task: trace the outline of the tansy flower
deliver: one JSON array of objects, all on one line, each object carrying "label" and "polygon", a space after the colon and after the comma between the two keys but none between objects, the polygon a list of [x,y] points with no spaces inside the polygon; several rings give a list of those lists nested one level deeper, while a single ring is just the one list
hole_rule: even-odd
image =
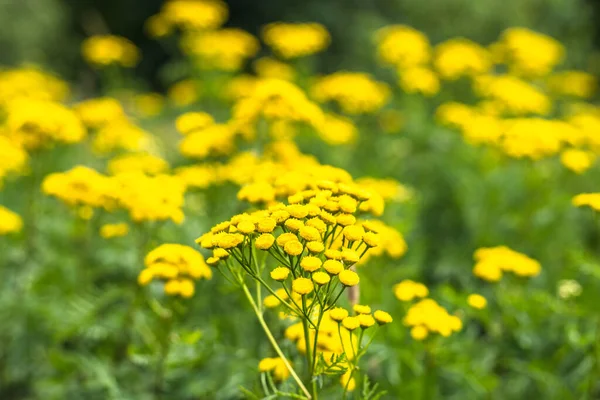
[{"label": "tansy flower", "polygon": [[298,238],[295,234],[291,233],[282,233],[284,234],[279,235],[276,240],[278,246],[283,247],[289,242],[292,241],[298,241]]},{"label": "tansy flower", "polygon": [[320,271],[312,274],[312,279],[316,284],[321,285],[327,284],[331,280],[330,276],[327,273]]},{"label": "tansy flower", "polygon": [[359,321],[360,325],[363,329],[368,328],[374,325],[375,323],[375,319],[369,314],[359,314],[357,317]]},{"label": "tansy flower", "polygon": [[360,322],[358,318],[359,317],[347,317],[342,320],[342,323],[343,327],[350,331],[354,330],[360,326]]},{"label": "tansy flower", "polygon": [[284,251],[288,254],[292,256],[296,256],[300,255],[303,251],[303,245],[297,240],[292,240],[284,244]]},{"label": "tansy flower", "polygon": [[399,283],[395,285],[393,289],[395,295],[398,300],[403,301],[410,301],[416,298],[421,298],[427,296],[429,292],[426,286],[420,283],[415,282],[411,280],[404,280]]},{"label": "tansy flower", "polygon": [[305,295],[308,294],[313,291],[314,287],[313,282],[309,279],[301,277],[302,278],[297,278],[293,280],[292,285],[292,290],[297,293],[301,295]]},{"label": "tansy flower", "polygon": [[346,240],[353,242],[354,241],[361,241],[365,233],[364,228],[360,225],[351,225],[353,226],[348,226],[344,227],[343,231],[343,236],[344,236]]},{"label": "tansy flower", "polygon": [[344,268],[341,262],[336,260],[326,260],[323,265],[323,268],[331,275],[337,275],[344,270]]},{"label": "tansy flower", "polygon": [[341,260],[342,256],[342,252],[338,250],[332,249],[327,249],[325,252],[325,257],[329,259],[337,260]]},{"label": "tansy flower", "polygon": [[258,249],[263,250],[267,250],[272,247],[275,241],[274,235],[267,233],[263,234],[261,234],[255,241],[255,245]]},{"label": "tansy flower", "polygon": [[375,319],[379,325],[383,325],[389,323],[391,323],[393,320],[390,314],[384,311],[378,310],[376,311],[375,311],[373,315]]},{"label": "tansy flower", "polygon": [[270,273],[271,278],[277,281],[283,281],[289,276],[290,272],[289,268],[283,267],[278,267],[273,270]]},{"label": "tansy flower", "polygon": [[322,262],[319,258],[312,256],[307,256],[302,258],[300,265],[305,271],[309,272],[313,272],[317,270],[321,267],[322,263]]},{"label": "tansy flower", "polygon": [[22,218],[17,214],[6,208],[0,205],[0,235],[7,235],[5,234],[20,232],[23,226]]},{"label": "tansy flower", "polygon": [[486,307],[487,303],[487,302],[486,298],[478,294],[470,294],[467,299],[468,304],[472,307],[478,309],[482,309]]},{"label": "tansy flower", "polygon": [[380,239],[379,235],[373,232],[366,232],[363,237],[362,239],[365,244],[369,247],[375,247],[379,245]]},{"label": "tansy flower", "polygon": [[335,321],[340,322],[345,319],[348,315],[348,311],[342,308],[338,307],[334,308],[329,311],[329,316]]},{"label": "tansy flower", "polygon": [[294,232],[296,232],[300,230],[304,225],[303,221],[294,218],[290,218],[285,221],[284,226],[288,229]]},{"label": "tansy flower", "polygon": [[341,283],[348,287],[354,286],[358,284],[359,282],[359,277],[357,273],[353,271],[349,270],[344,270],[339,273],[338,277]]},{"label": "tansy flower", "polygon": [[370,307],[366,305],[361,305],[357,304],[353,306],[353,310],[358,314],[369,314],[371,313],[371,309]]},{"label": "tansy flower", "polygon": [[311,241],[306,244],[307,249],[312,253],[320,253],[324,251],[324,245],[322,242],[318,241]]},{"label": "tansy flower", "polygon": [[411,329],[410,333],[412,338],[420,341],[425,339],[428,335],[428,331],[425,327],[421,326],[416,326]]},{"label": "tansy flower", "polygon": [[274,218],[270,217],[264,217],[259,220],[257,224],[257,228],[258,232],[265,233],[271,233],[275,228],[277,224],[277,222]]},{"label": "tansy flower", "polygon": [[356,263],[360,260],[360,257],[356,251],[349,249],[343,249],[342,252],[342,260],[344,260],[346,265],[352,265]]},{"label": "tansy flower", "polygon": [[299,236],[306,240],[307,241],[316,241],[321,240],[321,236],[319,232],[315,227],[309,226],[304,226],[300,228],[299,232]]},{"label": "tansy flower", "polygon": [[116,237],[121,237],[127,235],[129,228],[128,224],[124,223],[119,223],[115,224],[104,224],[100,229],[100,234],[103,238],[108,239]]},{"label": "tansy flower", "polygon": [[267,372],[271,371],[275,380],[282,381],[286,379],[290,376],[290,372],[281,358],[277,357],[278,358],[266,358],[261,360],[258,365],[259,371],[263,372]]}]

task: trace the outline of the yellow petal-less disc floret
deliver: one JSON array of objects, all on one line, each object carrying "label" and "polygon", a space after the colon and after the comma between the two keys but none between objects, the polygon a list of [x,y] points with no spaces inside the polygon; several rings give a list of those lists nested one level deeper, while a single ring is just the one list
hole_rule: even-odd
[{"label": "yellow petal-less disc floret", "polygon": [[327,249],[325,252],[325,257],[329,259],[337,260],[341,260],[342,259],[342,255],[341,251],[333,249]]},{"label": "yellow petal-less disc floret", "polygon": [[365,244],[369,247],[377,247],[379,244],[380,240],[379,235],[373,232],[366,232],[363,237],[362,239]]},{"label": "yellow petal-less disc floret", "polygon": [[378,310],[376,311],[375,311],[373,315],[378,324],[381,325],[387,324],[393,322],[393,319],[390,314],[384,311]]},{"label": "yellow petal-less disc floret", "polygon": [[276,240],[278,246],[283,247],[289,242],[292,241],[298,241],[298,237],[295,234],[291,233],[282,233],[284,234],[279,235]]},{"label": "yellow petal-less disc floret", "polygon": [[340,322],[345,319],[348,315],[348,311],[346,309],[339,307],[337,307],[330,310],[329,315],[334,321]]},{"label": "yellow petal-less disc floret", "polygon": [[359,317],[347,317],[342,320],[342,323],[343,327],[350,331],[352,331],[356,329],[360,326],[360,322],[358,318]]},{"label": "yellow petal-less disc floret", "polygon": [[273,235],[269,233],[265,233],[261,235],[255,240],[255,245],[257,249],[263,250],[267,250],[271,248],[275,241],[275,239]]},{"label": "yellow petal-less disc floret", "polygon": [[312,256],[307,256],[301,259],[300,265],[305,271],[309,272],[313,272],[317,270],[321,267],[322,263],[322,262],[319,258]]},{"label": "yellow petal-less disc floret", "polygon": [[307,226],[303,226],[299,231],[299,236],[306,240],[307,241],[317,241],[321,240],[321,237],[319,232],[315,227]]},{"label": "yellow petal-less disc floret", "polygon": [[315,283],[319,285],[323,285],[327,284],[331,280],[330,276],[327,273],[320,271],[312,274],[312,278]]},{"label": "yellow petal-less disc floret", "polygon": [[319,241],[311,241],[306,244],[307,249],[312,253],[316,254],[319,253],[323,252],[325,248],[323,243]]},{"label": "yellow petal-less disc floret", "polygon": [[292,204],[294,205],[289,205],[286,209],[293,218],[301,219],[305,218],[308,214],[308,209],[306,206],[298,204]]},{"label": "yellow petal-less disc floret", "polygon": [[278,267],[273,270],[270,273],[271,278],[277,281],[284,281],[289,275],[291,271],[288,268],[284,267]]},{"label": "yellow petal-less disc floret", "polygon": [[344,270],[339,273],[338,277],[341,283],[345,286],[351,287],[357,285],[359,282],[359,277],[357,273],[353,271],[349,270]]},{"label": "yellow petal-less disc floret", "polygon": [[343,234],[345,239],[352,242],[354,241],[358,241],[362,240],[365,233],[364,228],[360,225],[353,225],[349,226],[346,226],[343,230]]},{"label": "yellow petal-less disc floret", "polygon": [[367,305],[361,305],[357,304],[353,306],[353,310],[358,314],[370,314],[371,312],[371,307],[370,307]]},{"label": "yellow petal-less disc floret", "polygon": [[237,224],[237,228],[241,233],[245,234],[249,234],[254,232],[256,228],[253,222],[247,220],[243,220]]},{"label": "yellow petal-less disc floret", "polygon": [[296,256],[300,255],[303,251],[303,245],[297,240],[292,240],[284,244],[284,251],[288,254],[292,256]]},{"label": "yellow petal-less disc floret", "polygon": [[369,314],[361,314],[357,316],[357,317],[359,321],[360,325],[363,329],[368,328],[374,325],[375,323],[375,319]]},{"label": "yellow petal-less disc floret", "polygon": [[261,233],[272,233],[275,228],[277,224],[277,222],[274,218],[270,217],[264,217],[259,220],[257,224],[257,231]]},{"label": "yellow petal-less disc floret", "polygon": [[296,279],[292,282],[292,290],[297,293],[301,295],[305,295],[310,293],[312,292],[314,288],[314,284],[313,283],[310,279],[301,277]]},{"label": "yellow petal-less disc floret", "polygon": [[348,265],[352,265],[360,261],[360,257],[358,253],[355,251],[351,249],[343,249],[342,252],[342,260],[344,260],[347,266]]},{"label": "yellow petal-less disc floret", "polygon": [[336,216],[337,225],[338,224],[342,226],[347,226],[354,225],[356,222],[356,218],[351,214],[340,214]]},{"label": "yellow petal-less disc floret", "polygon": [[292,218],[285,220],[284,226],[291,231],[296,232],[300,230],[304,225],[304,222],[298,219]]},{"label": "yellow petal-less disc floret", "polygon": [[337,275],[344,270],[344,268],[341,262],[336,260],[326,260],[323,265],[323,268],[331,275]]},{"label": "yellow petal-less disc floret", "polygon": [[423,326],[416,326],[412,328],[410,333],[412,338],[420,341],[425,339],[428,335],[428,329]]},{"label": "yellow petal-less disc floret", "polygon": [[468,304],[472,307],[476,309],[482,309],[486,307],[487,303],[487,302],[486,298],[481,295],[477,294],[470,294],[467,299]]}]

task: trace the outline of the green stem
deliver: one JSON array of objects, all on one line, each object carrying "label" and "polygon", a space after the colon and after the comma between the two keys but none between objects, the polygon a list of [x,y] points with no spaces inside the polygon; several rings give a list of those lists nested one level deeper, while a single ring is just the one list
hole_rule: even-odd
[{"label": "green stem", "polygon": [[273,336],[264,319],[262,314],[259,310],[246,284],[242,282],[240,283],[246,297],[250,303],[255,313],[257,318],[267,337],[269,341],[278,355],[281,359],[295,381],[308,399],[312,399],[312,397],[283,353],[277,342]]}]

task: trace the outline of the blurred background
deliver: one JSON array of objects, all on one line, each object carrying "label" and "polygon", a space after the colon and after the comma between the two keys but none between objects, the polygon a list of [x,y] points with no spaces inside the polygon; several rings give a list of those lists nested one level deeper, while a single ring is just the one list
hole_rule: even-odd
[{"label": "blurred background", "polygon": [[[316,69],[328,73],[342,69],[371,71],[377,67],[372,55],[372,32],[385,25],[399,23],[409,25],[426,33],[434,44],[451,37],[464,36],[484,45],[494,41],[502,30],[511,26],[527,27],[554,37],[563,43],[569,50],[568,67],[585,69],[598,72],[599,58],[589,56],[600,48],[600,0],[482,0],[475,2],[468,0],[366,0],[227,0],[231,15],[225,26],[239,27],[257,36],[262,25],[275,21],[311,21],[323,23],[332,34],[332,44],[328,51],[318,56]],[[84,89],[93,90],[93,72],[82,60],[79,51],[81,41],[88,36],[110,33],[123,36],[131,40],[142,50],[143,58],[135,72],[140,84],[151,90],[160,90],[165,88],[165,65],[177,55],[143,33],[144,21],[160,10],[162,0],[10,0],[0,2],[0,65],[16,66],[26,62],[43,65]]]}]

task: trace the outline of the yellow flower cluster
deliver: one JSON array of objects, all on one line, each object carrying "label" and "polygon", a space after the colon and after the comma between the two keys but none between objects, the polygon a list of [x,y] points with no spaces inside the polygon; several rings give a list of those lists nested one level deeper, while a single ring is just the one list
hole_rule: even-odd
[{"label": "yellow flower cluster", "polygon": [[332,145],[341,145],[353,142],[357,136],[357,129],[350,119],[329,113],[325,115],[324,123],[318,131],[319,137],[325,142]]},{"label": "yellow flower cluster", "polygon": [[165,103],[165,99],[163,95],[158,93],[143,93],[134,96],[134,103],[136,112],[143,117],[154,117],[160,114],[164,107]]},{"label": "yellow flower cluster", "polygon": [[445,337],[449,336],[453,333],[462,330],[462,321],[457,316],[449,314],[447,310],[432,299],[428,298],[420,301],[410,307],[403,321],[406,326],[412,327],[411,332],[411,336],[416,340],[423,340],[427,338],[430,333],[437,333]]},{"label": "yellow flower cluster", "polygon": [[24,68],[0,70],[0,106],[17,98],[25,97],[39,100],[52,101],[63,101],[69,93],[68,85],[63,81],[49,74],[34,68],[28,67]]},{"label": "yellow flower cluster", "polygon": [[417,298],[423,298],[428,296],[429,292],[428,288],[424,284],[412,281],[413,280],[404,280],[394,286],[393,289],[395,295],[398,300],[403,301],[411,301]]},{"label": "yellow flower cluster", "polygon": [[329,33],[323,25],[316,23],[282,23],[279,22],[266,25],[263,29],[262,34],[263,41],[279,55],[286,59],[302,57],[317,53],[327,48],[331,39]]},{"label": "yellow flower cluster", "polygon": [[518,75],[529,77],[535,77],[548,75],[554,66],[560,63],[564,55],[564,48],[559,42],[548,36],[532,31],[528,29],[515,27],[504,31],[498,43],[494,45],[494,50],[499,56],[501,60],[507,63],[512,72]]},{"label": "yellow flower cluster", "polygon": [[134,67],[138,62],[140,58],[140,53],[138,49],[132,42],[125,38],[113,35],[98,35],[87,38],[82,44],[82,54],[85,60],[90,64],[99,67],[106,67],[110,65],[117,65],[128,68]]},{"label": "yellow flower cluster", "polygon": [[210,156],[225,156],[231,154],[235,149],[235,140],[238,135],[233,127],[229,124],[210,124],[203,128],[195,129],[190,133],[185,136],[179,144],[179,149],[182,155],[191,158],[200,159],[204,159]]},{"label": "yellow flower cluster", "polygon": [[578,174],[580,174],[586,171],[592,166],[596,159],[596,155],[590,151],[586,151],[577,149],[566,149],[561,153],[560,160],[563,165],[570,170]]},{"label": "yellow flower cluster", "polygon": [[16,143],[20,143],[26,148],[31,150],[51,146],[55,141],[68,144],[76,143],[84,139],[86,135],[86,131],[80,120],[74,112],[62,104],[51,101],[22,97],[9,102],[5,107],[6,115],[4,133],[8,136],[13,138]]},{"label": "yellow flower cluster", "polygon": [[502,278],[503,272],[512,272],[517,275],[523,277],[533,277],[538,275],[541,271],[541,266],[539,262],[521,253],[515,251],[505,246],[498,246],[489,248],[479,248],[474,254],[474,258],[476,263],[473,269],[473,274],[478,277],[487,281],[496,282]]},{"label": "yellow flower cluster", "polygon": [[475,92],[482,97],[495,102],[502,112],[511,115],[526,115],[530,114],[547,115],[551,110],[551,104],[550,100],[543,92],[532,85],[514,76],[508,75],[487,75],[476,78],[475,82]]},{"label": "yellow flower cluster", "polygon": [[208,69],[216,69],[230,71],[235,71],[240,69],[243,65],[244,61],[253,56],[259,51],[259,42],[254,36],[238,28],[227,28],[225,29],[190,34],[183,37],[181,45],[185,52],[198,60],[201,67]]},{"label": "yellow flower cluster", "polygon": [[594,75],[581,71],[571,70],[573,71],[563,71],[550,75],[547,79],[547,86],[550,92],[557,95],[567,96],[587,99],[592,97],[597,89],[598,81]]},{"label": "yellow flower cluster", "polygon": [[440,84],[437,76],[431,69],[424,67],[412,67],[397,71],[400,75],[399,84],[403,91],[410,94],[416,93],[431,97],[438,93],[440,89]]},{"label": "yellow flower cluster", "polygon": [[20,232],[23,226],[23,221],[19,215],[4,207],[0,205],[0,235],[5,235],[11,233],[15,233]]},{"label": "yellow flower cluster", "polygon": [[280,61],[273,58],[267,57],[262,57],[253,62],[253,66],[256,73],[259,77],[264,78],[269,78],[285,80],[289,81],[293,81],[296,75],[296,73],[293,67]]},{"label": "yellow flower cluster", "polygon": [[26,151],[7,137],[0,134],[0,189],[2,186],[4,177],[11,173],[17,173],[22,171],[26,165],[28,158]]},{"label": "yellow flower cluster", "polygon": [[91,129],[97,129],[102,127],[115,120],[119,120],[125,118],[125,113],[121,104],[117,99],[106,97],[100,97],[83,101],[77,104],[73,108],[85,126]]},{"label": "yellow flower cluster", "polygon": [[167,171],[169,167],[168,163],[163,159],[154,155],[146,153],[128,153],[112,158],[109,162],[107,168],[109,173],[116,175],[126,172],[137,171],[142,172],[148,175],[156,175]]},{"label": "yellow flower cluster", "polygon": [[140,152],[152,150],[153,138],[151,134],[125,118],[119,118],[109,122],[97,130],[92,143],[94,151],[100,154],[105,154],[121,150],[133,152]]},{"label": "yellow flower cluster", "polygon": [[487,305],[487,299],[481,295],[479,294],[470,294],[467,298],[468,305],[476,309],[482,309],[486,307]]},{"label": "yellow flower cluster", "polygon": [[345,113],[354,114],[370,113],[379,110],[389,101],[390,95],[390,90],[387,84],[374,80],[369,74],[356,72],[336,72],[336,73],[319,78],[315,82],[311,88],[311,92],[316,100],[322,102],[333,101],[337,103]]},{"label": "yellow flower cluster", "polygon": [[156,37],[162,37],[171,33],[175,27],[185,31],[190,31],[209,30],[219,28],[226,20],[228,16],[228,9],[226,4],[219,0],[168,0],[164,4],[159,13],[149,18],[146,24],[146,29],[151,36]]},{"label": "yellow flower cluster", "polygon": [[194,281],[202,278],[207,279],[211,279],[212,275],[212,271],[206,264],[202,255],[191,247],[178,244],[163,244],[148,253],[145,258],[144,262],[146,268],[141,271],[138,277],[138,283],[143,286],[148,284],[153,280],[165,280],[164,289],[165,294],[173,296],[180,296],[186,298],[193,297],[195,290]]},{"label": "yellow flower cluster", "polygon": [[581,207],[586,206],[591,208],[596,211],[600,211],[600,193],[583,193],[577,195],[573,197],[572,202],[574,206]]},{"label": "yellow flower cluster", "polygon": [[183,107],[192,104],[200,98],[200,89],[198,85],[195,81],[190,79],[186,79],[178,82],[172,85],[168,90],[167,95],[171,102],[177,106]]},{"label": "yellow flower cluster", "polygon": [[402,25],[391,25],[383,28],[376,32],[376,40],[379,59],[383,62],[402,69],[415,67],[423,65],[429,62],[431,57],[431,47],[428,38],[422,33],[408,26]]},{"label": "yellow flower cluster", "polygon": [[95,170],[84,166],[77,166],[67,172],[59,173],[53,173],[45,177],[42,183],[42,190],[46,195],[53,196],[71,206],[79,206],[102,207],[106,209],[112,209],[115,205],[118,192],[118,188],[114,180],[104,175],[99,173]]},{"label": "yellow flower cluster", "polygon": [[436,45],[434,49],[434,54],[433,65],[442,78],[449,80],[455,80],[463,76],[478,76],[486,73],[492,68],[492,57],[488,50],[476,43],[464,38],[455,38]]},{"label": "yellow flower cluster", "polygon": [[284,381],[291,375],[285,364],[282,358],[277,357],[275,358],[265,358],[261,360],[258,365],[259,372],[272,372],[274,378],[278,381]]}]

